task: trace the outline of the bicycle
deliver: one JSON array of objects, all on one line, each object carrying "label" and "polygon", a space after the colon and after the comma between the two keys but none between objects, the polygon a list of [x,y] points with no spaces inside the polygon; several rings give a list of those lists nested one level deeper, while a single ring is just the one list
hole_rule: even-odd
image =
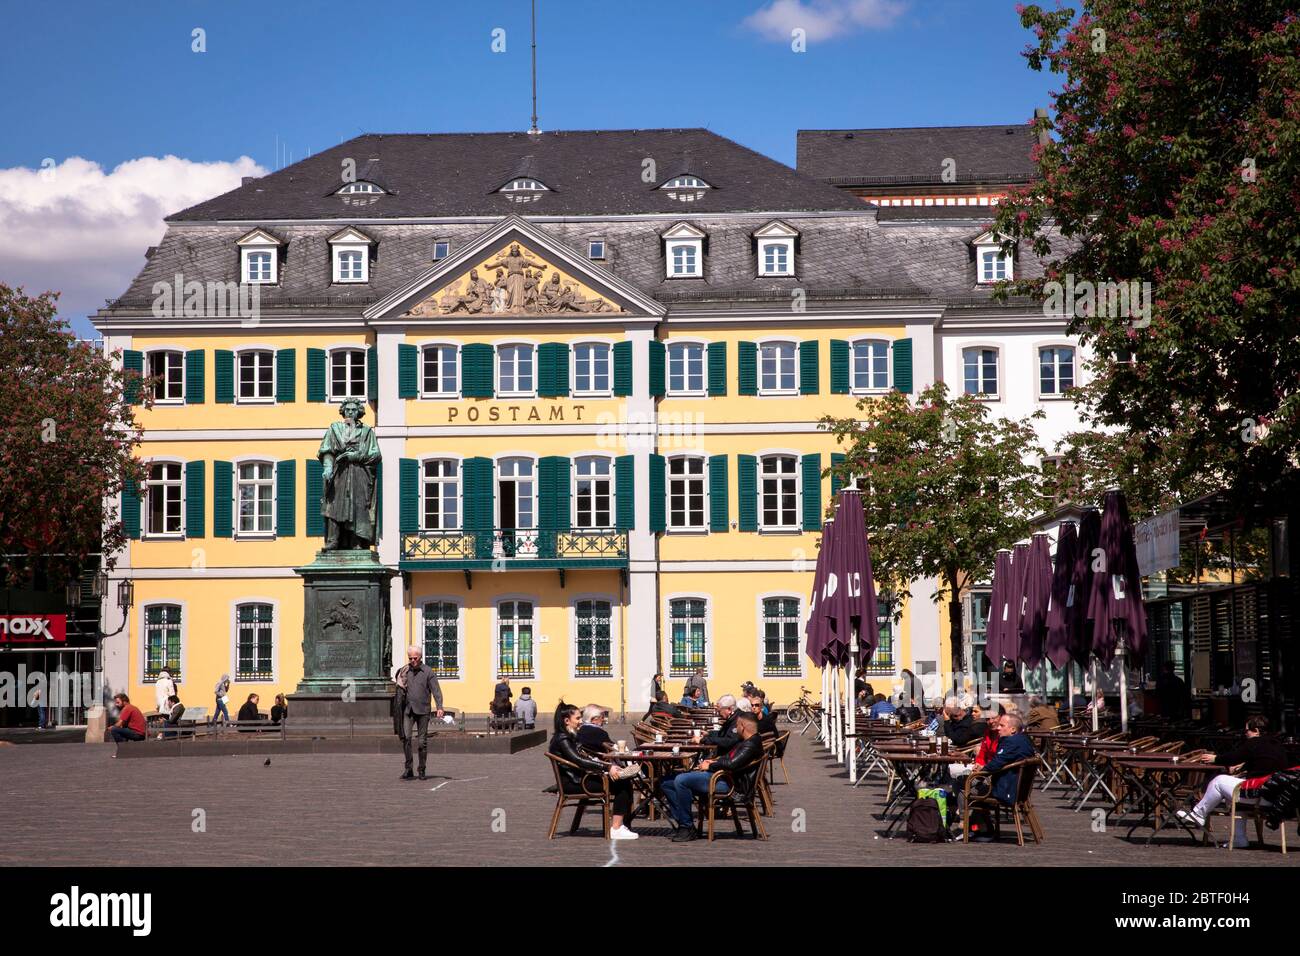
[{"label": "bicycle", "polygon": [[811,692],[805,687],[801,687],[801,696],[786,708],[784,715],[786,722],[792,724],[807,724],[820,719],[821,706],[820,702],[814,703],[811,698]]}]

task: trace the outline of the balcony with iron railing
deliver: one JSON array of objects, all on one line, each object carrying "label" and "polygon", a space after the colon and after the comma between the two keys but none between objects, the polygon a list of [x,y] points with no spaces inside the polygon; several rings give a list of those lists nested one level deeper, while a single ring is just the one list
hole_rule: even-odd
[{"label": "balcony with iron railing", "polygon": [[577,529],[563,530],[494,528],[478,530],[431,530],[402,533],[400,567],[404,570],[423,570],[598,569],[603,568],[626,569],[628,565],[628,532],[623,529]]}]

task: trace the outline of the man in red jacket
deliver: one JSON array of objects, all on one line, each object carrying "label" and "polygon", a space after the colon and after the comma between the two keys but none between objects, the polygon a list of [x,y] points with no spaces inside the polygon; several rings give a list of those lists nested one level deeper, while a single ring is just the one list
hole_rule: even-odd
[{"label": "man in red jacket", "polygon": [[133,741],[141,741],[145,739],[146,723],[143,713],[134,705],[130,703],[129,697],[125,694],[118,694],[113,698],[119,709],[119,718],[115,725],[110,728],[110,736],[114,742]]}]

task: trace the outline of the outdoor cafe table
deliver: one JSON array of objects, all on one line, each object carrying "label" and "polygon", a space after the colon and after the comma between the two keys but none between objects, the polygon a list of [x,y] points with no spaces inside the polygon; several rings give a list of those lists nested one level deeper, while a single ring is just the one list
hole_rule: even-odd
[{"label": "outdoor cafe table", "polygon": [[1200,840],[1203,836],[1176,816],[1180,806],[1179,794],[1198,777],[1206,777],[1228,772],[1227,767],[1194,759],[1175,760],[1171,757],[1163,761],[1139,759],[1124,755],[1115,755],[1111,759],[1126,786],[1142,796],[1145,807],[1145,814],[1130,827],[1125,839],[1131,839],[1134,831],[1144,826],[1152,827],[1146,842],[1149,846],[1156,834],[1171,825],[1182,828],[1195,840]]},{"label": "outdoor cafe table", "polygon": [[919,799],[920,778],[925,769],[944,767],[960,761],[957,755],[901,752],[881,754],[882,759],[890,764],[900,785],[896,794],[886,794],[886,802],[881,814],[881,820],[889,819],[892,808],[899,807],[883,833],[888,838],[894,829],[906,816],[912,805]]},{"label": "outdoor cafe table", "polygon": [[[1074,811],[1079,811],[1099,787],[1114,801],[1115,796],[1106,783],[1105,779],[1108,768],[1100,765],[1095,759],[1096,755],[1129,750],[1132,745],[1126,741],[1105,740],[1082,737],[1063,737],[1056,740],[1059,751],[1059,762],[1054,769],[1053,776],[1058,776],[1062,769],[1070,775],[1074,787],[1078,789],[1081,795]],[[1078,779],[1068,767],[1069,760],[1077,759],[1083,770],[1083,780]]]},{"label": "outdoor cafe table", "polygon": [[696,755],[683,749],[681,753],[674,753],[670,750],[665,751],[631,750],[625,752],[611,751],[594,755],[599,759],[611,762],[624,760],[643,764],[647,770],[646,776],[632,777],[632,783],[641,795],[639,802],[631,809],[630,820],[644,812],[648,820],[650,806],[654,805],[667,820],[674,820],[672,811],[656,785],[660,777],[677,764],[684,764]]}]

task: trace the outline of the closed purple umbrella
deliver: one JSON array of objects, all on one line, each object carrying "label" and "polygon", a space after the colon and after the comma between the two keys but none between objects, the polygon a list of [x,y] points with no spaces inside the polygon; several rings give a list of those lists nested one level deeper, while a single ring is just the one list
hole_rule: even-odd
[{"label": "closed purple umbrella", "polygon": [[1099,545],[1105,560],[1105,573],[1094,574],[1086,616],[1093,622],[1093,653],[1108,667],[1122,639],[1128,652],[1140,658],[1145,648],[1146,624],[1132,525],[1124,495],[1117,488],[1106,492],[1101,521]]},{"label": "closed purple umbrella", "polygon": [[1010,560],[1010,575],[1007,586],[1003,594],[1003,606],[998,615],[999,630],[998,655],[995,659],[991,654],[990,661],[995,669],[1000,668],[1004,660],[1015,660],[1018,655],[1020,623],[1023,615],[1024,597],[1024,587],[1029,560],[1030,546],[1026,543],[1017,543],[1013,548]]},{"label": "closed purple umbrella", "polygon": [[1068,631],[1070,638],[1069,653],[1071,658],[1082,667],[1086,666],[1093,647],[1093,624],[1087,613],[1092,589],[1094,553],[1099,546],[1101,522],[1100,512],[1093,507],[1083,511],[1079,525],[1075,559],[1070,590],[1067,600]]},{"label": "closed purple umbrella", "polygon": [[1017,657],[1032,669],[1042,663],[1047,624],[1047,611],[1051,592],[1052,572],[1050,549],[1048,537],[1044,532],[1033,535],[1029,546],[1025,575],[1021,582],[1022,602],[1022,615],[1019,629]]},{"label": "closed purple umbrella", "polygon": [[[996,554],[991,589],[988,615],[986,621],[984,654],[995,670],[1000,665],[1002,642],[1002,612],[1005,602],[1005,592],[1009,586],[1011,574],[1011,549],[999,549]],[[972,661],[971,665],[974,670],[983,670],[978,661]]]},{"label": "closed purple umbrella", "polygon": [[823,602],[819,610],[831,626],[825,648],[834,643],[843,643],[843,657],[837,652],[835,660],[841,666],[848,661],[852,630],[856,630],[862,660],[870,660],[878,642],[877,603],[863,505],[858,491],[845,490],[840,493],[833,527],[830,533],[832,540]]},{"label": "closed purple umbrella", "polygon": [[1048,612],[1045,653],[1048,660],[1058,669],[1064,668],[1070,660],[1070,629],[1074,625],[1069,613],[1070,589],[1078,542],[1077,528],[1073,522],[1065,522],[1059,526]]},{"label": "closed purple umbrella", "polygon": [[829,519],[824,522],[821,541],[816,560],[809,615],[805,627],[805,653],[819,668],[822,664],[822,652],[825,642],[825,625],[823,617],[819,612],[828,564],[828,548],[831,537],[833,521]]}]

